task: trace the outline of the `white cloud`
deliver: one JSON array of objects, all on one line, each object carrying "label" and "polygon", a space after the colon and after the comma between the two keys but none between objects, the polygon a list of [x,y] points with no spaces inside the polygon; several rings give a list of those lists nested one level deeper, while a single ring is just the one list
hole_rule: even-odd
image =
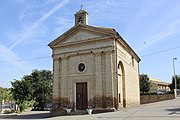
[{"label": "white cloud", "polygon": [[[43,37],[47,32],[47,27],[44,25],[42,24],[38,26],[37,25],[36,29],[32,30],[26,37],[25,39],[18,43],[19,46],[19,44],[23,46],[25,46],[30,43],[32,44],[36,44],[36,45],[40,43],[43,39],[40,38]],[[21,39],[23,34],[32,26],[32,23],[31,23],[24,25],[22,29],[18,30],[10,29],[8,30],[3,34],[8,38],[9,42],[8,40],[8,45],[10,45],[14,44],[20,39]]]},{"label": "white cloud", "polygon": [[[12,41],[9,43],[13,43],[9,48],[1,44],[0,45],[0,49],[1,49],[0,53],[0,57],[1,63],[5,62],[14,66],[16,69],[24,71],[27,71],[33,68],[34,67],[24,61],[20,61],[18,60],[22,60],[16,53],[12,51],[12,49],[23,42],[23,45],[25,41],[26,42],[28,43],[28,41],[32,42],[32,40],[36,42],[38,42],[34,40],[46,33],[46,28],[42,23],[46,20],[59,9],[69,2],[69,0],[64,0],[60,2],[57,4],[51,9],[46,13],[39,18],[35,23],[22,23],[21,30],[17,30],[9,29],[5,34],[8,39]],[[26,3],[26,1],[19,1],[19,4],[25,5]],[[31,7],[29,6],[33,7],[33,5],[27,5],[27,6]],[[23,59],[25,59],[24,57]],[[22,18],[23,20],[23,17]]]},{"label": "white cloud", "polygon": [[96,15],[99,14],[103,14],[106,9],[111,3],[112,5],[113,0],[111,0],[111,2],[110,4],[110,0],[105,0],[107,1],[97,1],[99,2],[95,1],[89,1],[87,2],[88,6],[87,4],[88,9],[91,13],[91,16],[95,15],[96,13]]},{"label": "white cloud", "polygon": [[9,47],[9,50],[11,50],[27,38],[29,37],[29,36],[35,28],[36,28],[41,24],[47,19],[60,8],[62,7],[70,1],[68,0],[64,0],[58,4],[51,9],[45,14],[40,17],[26,32],[13,44]]},{"label": "white cloud", "polygon": [[159,42],[163,42],[168,39],[166,38],[173,35],[174,35],[180,32],[178,28],[180,27],[180,20],[179,22],[180,16],[176,12],[180,10],[178,5],[173,4],[173,2],[169,7],[169,4],[163,4],[164,2],[163,0],[161,1],[156,2],[156,4],[150,4],[150,1],[148,1],[142,2],[142,3],[141,7],[140,5],[134,16],[131,20],[126,28],[126,37],[133,46],[136,46],[136,51],[140,51],[145,49]]},{"label": "white cloud", "polygon": [[174,32],[170,30],[171,31],[162,32],[158,33],[153,36],[150,37],[147,41],[148,42],[143,43],[145,44],[135,50],[138,51],[138,52],[146,48],[151,46],[156,43],[160,41],[173,34],[174,34]]},{"label": "white cloud", "polygon": [[136,49],[138,51],[140,51],[155,44],[156,43],[161,41],[166,40],[166,38],[170,36],[175,34],[179,34],[180,33],[179,29],[180,25],[180,21],[175,21],[177,22],[173,22],[168,24],[160,31],[154,35],[146,39],[146,40],[145,44],[141,46]]},{"label": "white cloud", "polygon": [[19,56],[4,46],[0,44],[0,50],[1,48],[0,53],[0,59],[2,60],[1,63],[3,62],[7,62],[13,65],[17,68],[21,70],[25,70],[29,67],[31,66],[27,63],[22,61],[17,62],[19,61],[17,60],[21,60]]},{"label": "white cloud", "polygon": [[66,18],[67,17],[60,16],[58,17],[57,17],[55,22],[56,24],[55,32],[56,36],[58,36],[63,33],[74,25],[74,20]]}]

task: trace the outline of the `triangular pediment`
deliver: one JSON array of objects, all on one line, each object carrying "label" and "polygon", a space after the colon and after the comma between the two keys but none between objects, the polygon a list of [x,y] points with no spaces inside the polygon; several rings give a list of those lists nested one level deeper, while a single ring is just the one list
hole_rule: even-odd
[{"label": "triangular pediment", "polygon": [[74,43],[79,42],[86,41],[94,39],[101,39],[105,37],[109,37],[112,36],[110,37],[117,35],[114,33],[116,32],[112,30],[114,29],[111,29],[94,27],[86,25],[79,25],[72,27],[72,28],[57,38],[49,44],[50,47],[66,44],[70,43]]},{"label": "triangular pediment", "polygon": [[91,31],[86,31],[88,30],[78,31],[80,30],[77,31],[71,35],[69,36],[67,36],[67,38],[61,41],[60,44],[70,43],[77,42],[81,41],[86,40],[92,39],[99,38],[107,36],[107,35],[100,34],[94,33]]},{"label": "triangular pediment", "polygon": [[80,43],[95,42],[97,41],[95,40],[105,40],[114,38],[122,45],[123,45],[126,50],[138,60],[136,61],[140,61],[140,59],[136,53],[133,50],[119,34],[115,29],[110,28],[98,27],[86,25],[81,24],[77,24],[77,25],[73,27],[57,38],[47,45],[52,48],[52,49],[61,46],[72,45],[76,45]]}]

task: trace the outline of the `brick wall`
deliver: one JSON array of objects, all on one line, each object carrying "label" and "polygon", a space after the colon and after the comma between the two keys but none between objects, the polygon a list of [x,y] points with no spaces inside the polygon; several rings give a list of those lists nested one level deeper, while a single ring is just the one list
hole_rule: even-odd
[{"label": "brick wall", "polygon": [[144,104],[156,102],[161,101],[173,99],[175,98],[175,95],[173,94],[167,94],[165,95],[141,95],[140,98],[140,104]]}]

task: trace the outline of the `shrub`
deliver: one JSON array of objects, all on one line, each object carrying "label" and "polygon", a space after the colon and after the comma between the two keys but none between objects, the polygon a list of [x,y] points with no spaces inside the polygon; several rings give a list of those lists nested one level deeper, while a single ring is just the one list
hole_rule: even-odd
[{"label": "shrub", "polygon": [[14,110],[8,109],[9,110],[4,110],[3,113],[5,114],[9,114],[15,112]]},{"label": "shrub", "polygon": [[174,94],[174,91],[169,91],[165,94]]},{"label": "shrub", "polygon": [[149,92],[145,93],[141,93],[141,95],[157,95],[157,93],[155,92]]}]

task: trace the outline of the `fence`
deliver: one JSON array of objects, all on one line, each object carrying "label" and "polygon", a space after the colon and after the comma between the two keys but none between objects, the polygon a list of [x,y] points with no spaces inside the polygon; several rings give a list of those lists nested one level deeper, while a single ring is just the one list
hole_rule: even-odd
[{"label": "fence", "polygon": [[156,102],[161,101],[174,99],[175,97],[175,95],[173,94],[165,94],[163,95],[141,95],[140,98],[140,104],[144,104]]}]

